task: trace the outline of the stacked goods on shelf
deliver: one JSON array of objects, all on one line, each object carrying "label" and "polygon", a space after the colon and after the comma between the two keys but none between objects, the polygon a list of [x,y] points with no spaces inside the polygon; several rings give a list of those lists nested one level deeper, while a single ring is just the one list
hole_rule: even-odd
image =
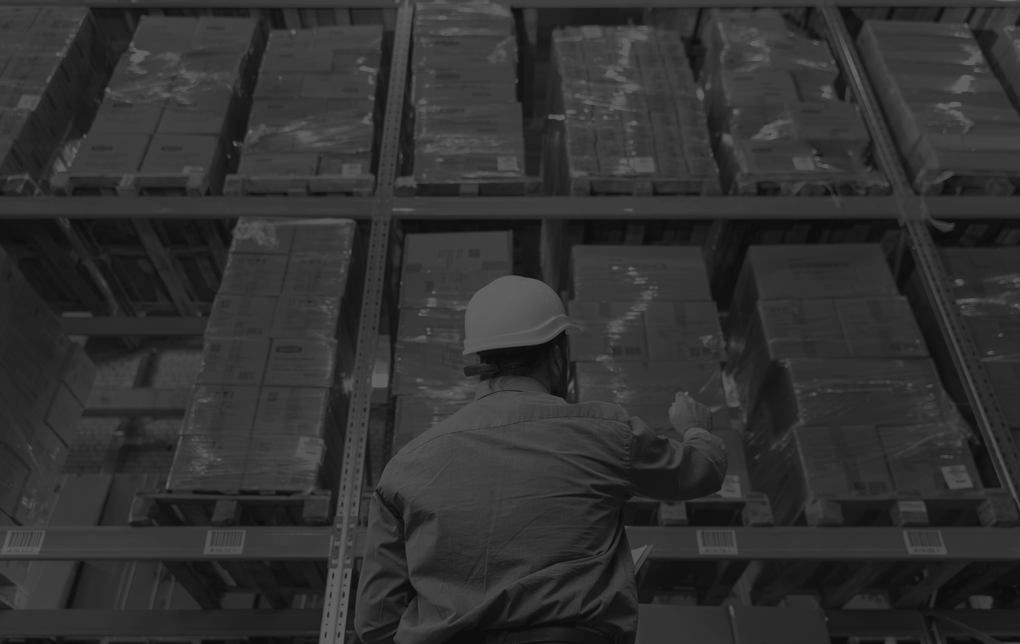
[{"label": "stacked goods on shelf", "polygon": [[776,9],[749,11],[713,11],[702,36],[707,52],[702,78],[720,167],[729,194],[779,193],[784,194],[863,194],[888,191],[888,182],[869,165],[870,137],[857,106],[841,101],[835,87],[839,71],[828,45],[793,32]]},{"label": "stacked goods on shelf", "polygon": [[89,9],[77,7],[0,6],[0,178],[27,174],[30,182],[39,179],[50,168],[52,157],[67,135],[81,105],[90,102],[100,88],[96,83],[105,76],[110,55],[109,46]]},{"label": "stacked goods on shelf", "polygon": [[255,19],[210,17],[201,18],[142,16],[128,49],[119,61],[108,84],[105,98],[67,173],[56,176],[53,189],[61,194],[82,194],[95,191],[134,195],[140,192],[202,194],[219,193],[224,176],[237,161],[233,146],[243,133],[243,115],[247,113],[255,66],[263,48],[264,36]]},{"label": "stacked goods on shelf", "polygon": [[1016,26],[1006,26],[996,29],[990,36],[991,43],[987,50],[989,60],[1003,84],[1004,89],[1011,99],[1015,108],[1020,111],[1020,29]]},{"label": "stacked goods on shelf", "polygon": [[473,233],[415,234],[406,236],[401,282],[399,324],[394,353],[395,361],[392,392],[398,399],[393,437],[392,454],[396,453],[410,441],[472,400],[477,386],[477,379],[464,376],[463,367],[477,362],[477,356],[463,356],[464,312],[473,294],[494,280],[513,273],[512,236],[510,232],[479,232]]},{"label": "stacked goods on shelf", "polygon": [[[0,525],[46,526],[58,496],[63,466],[70,444],[76,439],[78,422],[91,391],[96,372],[95,367],[83,349],[64,336],[58,318],[37,295],[16,266],[15,261],[0,248]],[[0,562],[0,586],[20,587],[24,582],[26,564]],[[8,599],[0,592],[0,603]]]},{"label": "stacked goods on shelf", "polygon": [[525,185],[525,154],[522,107],[517,98],[517,53],[513,18],[507,6],[478,0],[453,4],[441,1],[421,3],[416,5],[412,59],[413,153],[413,177],[402,177],[398,184],[402,191],[443,191],[441,187],[422,188],[426,185],[447,184],[454,194],[487,194],[480,184],[505,183],[499,190],[516,191]]},{"label": "stacked goods on shelf", "polygon": [[[209,318],[202,365],[187,411],[167,488],[173,491],[254,491],[295,492],[317,489],[335,490],[342,448],[349,379],[352,369],[363,279],[358,228],[351,220],[291,223],[285,222],[252,222],[240,220],[222,282]],[[272,230],[272,237],[243,237],[254,230]]]},{"label": "stacked goods on shelf", "polygon": [[376,103],[384,28],[378,26],[332,27],[303,30],[275,30],[271,32],[256,88],[238,175],[229,179],[225,192],[229,194],[259,193],[370,194],[373,188],[372,157],[375,129]]},{"label": "stacked goods on shelf", "polygon": [[870,21],[865,24],[857,39],[862,60],[868,72],[916,189],[923,193],[942,192],[948,185],[954,192],[973,191],[996,194],[1012,194],[1020,177],[1020,117],[986,60],[976,39],[966,24]]},{"label": "stacked goods on shelf", "polygon": [[553,33],[553,68],[551,113],[561,115],[557,133],[547,142],[551,180],[558,193],[577,195],[600,194],[720,194],[718,171],[711,149],[705,111],[679,34],[647,27],[587,27],[559,29]]},{"label": "stacked goods on shelf", "polygon": [[942,250],[942,256],[957,304],[966,322],[994,389],[999,393],[998,401],[1010,426],[1016,430],[1020,429],[1020,401],[1016,397],[1017,387],[1020,382],[1020,248],[954,248]]},{"label": "stacked goods on shelf", "polygon": [[[568,315],[582,330],[568,336],[574,364],[577,402],[599,401],[621,405],[632,416],[640,417],[654,432],[682,440],[672,428],[667,412],[679,391],[687,392],[714,411],[713,426],[722,431],[730,445],[739,446],[739,436],[727,429],[732,424],[721,375],[724,350],[718,312],[711,296],[708,276],[701,247],[589,246],[576,245],[571,253],[572,297],[568,304]],[[738,496],[749,490],[746,468],[741,469],[741,457],[732,461],[725,495]]]},{"label": "stacked goods on shelf", "polygon": [[751,246],[740,274],[730,309],[727,371],[749,416],[745,438],[753,482],[768,493],[779,522],[795,521],[811,500],[827,497],[934,497],[957,491],[977,491],[981,484],[957,412],[947,397],[906,298],[901,297],[880,245],[817,245]]}]

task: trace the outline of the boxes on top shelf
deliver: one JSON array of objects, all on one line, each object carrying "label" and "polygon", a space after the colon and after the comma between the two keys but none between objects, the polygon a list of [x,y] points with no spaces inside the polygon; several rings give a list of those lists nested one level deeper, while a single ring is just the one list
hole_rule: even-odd
[{"label": "boxes on top shelf", "polygon": [[240,217],[233,233],[233,239],[230,249],[230,254],[256,254],[289,255],[297,226],[288,225],[288,220],[284,219]]},{"label": "boxes on top shelf", "polygon": [[286,386],[327,388],[332,386],[338,365],[337,354],[338,349],[336,341],[301,340],[291,339],[273,339],[269,353],[263,383],[267,386]]},{"label": "boxes on top shelf", "polygon": [[184,421],[181,428],[181,435],[203,434],[208,435],[230,434],[249,435],[254,423],[256,406],[260,396],[260,388],[256,386],[198,385],[193,390]]},{"label": "boxes on top shelf", "polygon": [[649,359],[645,328],[645,318],[642,303],[620,302],[587,302],[574,300],[569,302],[567,312],[571,320],[579,325],[582,330],[569,335],[571,359],[577,361],[597,361],[601,359],[610,359],[618,361],[643,362]]},{"label": "boxes on top shelf", "polygon": [[948,248],[941,251],[957,304],[969,328],[980,355],[987,360],[1020,360],[1020,324],[1017,313],[1020,309],[1020,248]]},{"label": "boxes on top shelf", "polygon": [[249,445],[251,441],[251,434],[222,433],[209,434],[183,435],[179,438],[174,460],[167,482],[167,489],[171,491],[211,491],[234,492],[241,490]]},{"label": "boxes on top shelf", "polygon": [[252,254],[230,253],[219,290],[222,295],[277,296],[282,293],[290,257],[288,255]]},{"label": "boxes on top shelf", "polygon": [[400,306],[408,309],[431,308],[465,309],[473,294],[494,280],[512,273],[513,264],[512,255],[513,251],[512,232],[495,232],[423,234],[406,235],[402,271]]},{"label": "boxes on top shelf", "polygon": [[284,387],[267,387],[262,388],[258,394],[257,411],[252,406],[254,434],[307,435],[319,431],[328,425],[332,431],[339,431],[335,426],[330,389],[322,388],[288,386]]},{"label": "boxes on top shelf", "polygon": [[197,384],[206,385],[221,385],[256,386],[262,384],[270,349],[270,342],[269,338],[252,339],[213,338],[206,338],[202,364],[197,380]]},{"label": "boxes on top shelf", "polygon": [[220,295],[215,298],[206,329],[206,335],[212,337],[268,337],[272,328],[277,309],[277,298],[270,296]]},{"label": "boxes on top shelf", "polygon": [[586,301],[613,301],[636,302],[667,301],[695,302],[712,300],[706,266],[700,247],[594,246],[575,245],[571,250],[573,294],[575,299]]},{"label": "boxes on top shelf", "polygon": [[867,20],[857,39],[862,61],[870,76],[876,80],[877,98],[882,105],[916,188],[924,192],[941,192],[947,183],[955,184],[954,188],[966,188],[968,179],[1000,177],[1004,181],[1000,185],[986,184],[986,189],[1011,195],[1020,166],[1020,117],[983,54],[977,40],[966,24],[933,24]]},{"label": "boxes on top shelf", "polygon": [[965,438],[960,432],[951,427],[937,425],[933,426],[882,427],[878,431],[896,490],[903,493],[927,496],[933,496],[956,492],[974,492],[982,489],[981,479]]}]

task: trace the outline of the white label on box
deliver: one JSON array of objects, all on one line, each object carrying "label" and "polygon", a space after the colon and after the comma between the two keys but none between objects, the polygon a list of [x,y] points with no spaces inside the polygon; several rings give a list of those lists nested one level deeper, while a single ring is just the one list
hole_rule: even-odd
[{"label": "white label on box", "polygon": [[799,171],[814,171],[816,168],[813,158],[809,157],[793,157],[792,161],[795,169]]},{"label": "white label on box", "polygon": [[519,170],[518,157],[514,156],[499,156],[497,159],[497,170],[500,172],[518,172]]},{"label": "white label on box", "polygon": [[655,159],[651,157],[635,157],[631,159],[631,166],[635,172],[645,174],[654,174],[656,171]]},{"label": "white label on box", "polygon": [[697,538],[699,554],[704,555],[737,555],[738,551],[735,531],[731,530],[697,530]]},{"label": "white label on box", "polygon": [[341,175],[346,177],[359,176],[362,174],[362,164],[358,163],[346,163],[341,165]]},{"label": "white label on box", "polygon": [[245,530],[208,530],[204,551],[204,555],[239,555],[243,554],[246,532]]},{"label": "white label on box", "polygon": [[324,440],[312,437],[301,437],[298,442],[298,446],[295,455],[296,458],[306,461],[320,464],[325,448]]},{"label": "white label on box", "polygon": [[182,174],[191,175],[200,174],[204,172],[204,167],[200,166],[184,166],[182,170]]},{"label": "white label on box", "polygon": [[974,485],[966,466],[962,465],[953,465],[940,467],[949,490],[973,489]]},{"label": "white label on box", "polygon": [[582,35],[586,38],[601,38],[603,34],[601,26],[581,26]]},{"label": "white label on box", "polygon": [[727,498],[742,498],[740,479],[739,475],[726,475],[721,489],[718,494],[720,497]]},{"label": "white label on box", "polygon": [[6,537],[3,545],[0,549],[0,555],[13,556],[22,556],[39,555],[45,536],[45,530],[24,530],[12,529],[7,531]]},{"label": "white label on box", "polygon": [[41,97],[38,95],[22,95],[17,105],[16,109],[21,110],[34,111],[40,103]]},{"label": "white label on box", "polygon": [[898,501],[898,508],[901,513],[920,513],[925,514],[927,511],[925,501]]},{"label": "white label on box", "polygon": [[945,556],[948,554],[943,540],[941,531],[937,530],[904,530],[903,534],[908,554],[924,556],[930,555],[939,556]]}]

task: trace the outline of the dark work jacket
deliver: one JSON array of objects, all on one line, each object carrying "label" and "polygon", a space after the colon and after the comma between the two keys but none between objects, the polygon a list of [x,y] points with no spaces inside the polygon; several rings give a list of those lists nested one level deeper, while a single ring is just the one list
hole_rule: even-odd
[{"label": "dark work jacket", "polygon": [[657,436],[641,419],[631,418],[621,406],[602,403],[568,404],[531,378],[508,378],[480,384],[474,401],[409,443],[388,462],[370,502],[368,534],[354,617],[357,634],[364,643],[441,644],[461,631],[566,624],[598,630],[618,644],[635,644],[638,602],[631,551],[623,526],[623,506],[633,495],[668,501],[690,500],[719,491],[728,465],[722,440],[698,428],[687,431],[684,443]]}]

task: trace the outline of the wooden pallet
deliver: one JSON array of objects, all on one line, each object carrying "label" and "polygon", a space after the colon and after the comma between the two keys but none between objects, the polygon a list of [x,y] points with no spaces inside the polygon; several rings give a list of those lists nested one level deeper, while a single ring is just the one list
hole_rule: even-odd
[{"label": "wooden pallet", "polygon": [[775,525],[768,497],[761,493],[751,492],[740,498],[706,497],[686,502],[661,502],[639,497],[633,499],[626,504],[624,512],[625,525],[640,526],[731,526],[760,527]]},{"label": "wooden pallet", "polygon": [[902,526],[922,525],[941,526],[1020,526],[1020,515],[1007,492],[997,489],[990,489],[979,492],[947,494],[943,496],[923,497],[892,495],[870,497],[812,498],[805,501],[793,525],[826,526],[879,526],[883,525]]},{"label": "wooden pallet", "polygon": [[530,177],[507,179],[492,178],[473,180],[463,179],[458,181],[431,183],[417,182],[413,177],[402,177],[397,180],[394,193],[399,197],[426,196],[438,197],[467,196],[531,196],[541,194],[543,185],[542,180],[537,177]]},{"label": "wooden pallet", "polygon": [[375,184],[375,177],[371,174],[353,176],[335,175],[293,176],[249,176],[237,174],[231,174],[226,177],[223,192],[224,196],[348,196],[367,197],[372,196]]},{"label": "wooden pallet", "polygon": [[[281,526],[298,525],[321,526],[330,524],[334,518],[331,493],[323,491],[305,494],[250,494],[172,493],[154,491],[137,493],[128,522],[133,526],[202,526],[230,528],[252,525]],[[223,561],[214,562],[163,562],[166,568],[203,609],[220,609],[223,595],[229,592],[257,591],[274,608],[290,608],[295,595],[321,595],[325,589],[327,574],[325,562],[308,561],[294,562]]]},{"label": "wooden pallet", "polygon": [[735,177],[730,186],[730,194],[741,196],[886,196],[892,193],[890,184],[879,173],[871,173],[865,181],[854,179],[841,179],[805,181],[801,180],[772,179],[767,177],[742,175]]},{"label": "wooden pallet", "polygon": [[61,173],[56,175],[51,183],[51,190],[53,194],[61,196],[78,196],[89,195],[112,196],[205,196],[211,194],[212,188],[209,176],[205,173],[164,175],[160,174],[135,174],[105,175]]},{"label": "wooden pallet", "polygon": [[633,177],[589,176],[585,177],[571,177],[570,182],[570,196],[604,195],[637,196],[670,195],[681,196],[703,196],[722,195],[718,178]]},{"label": "wooden pallet", "polygon": [[35,196],[41,194],[41,189],[38,183],[28,174],[15,174],[4,177],[0,177],[0,182],[2,186],[0,193],[5,196]]}]

